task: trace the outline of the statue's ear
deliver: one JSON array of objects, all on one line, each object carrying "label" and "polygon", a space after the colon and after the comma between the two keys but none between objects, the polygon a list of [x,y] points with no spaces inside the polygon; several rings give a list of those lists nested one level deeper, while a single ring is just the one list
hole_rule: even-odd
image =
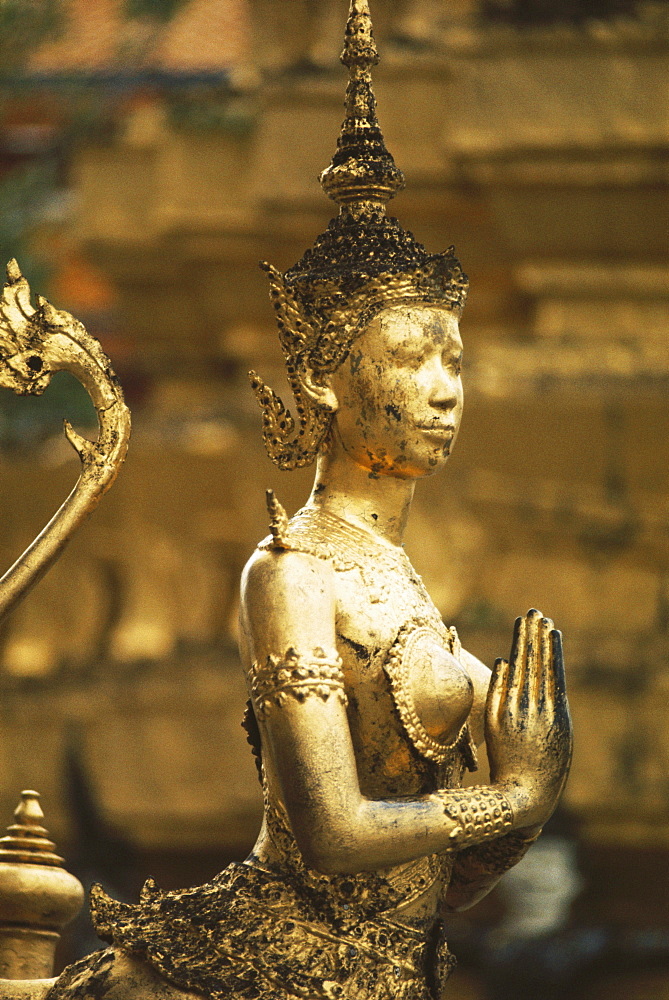
[{"label": "statue's ear", "polygon": [[316,405],[323,409],[334,413],[338,410],[339,404],[335,393],[329,383],[329,377],[325,375],[318,375],[310,368],[305,366],[300,368],[299,375],[300,384],[305,395]]}]

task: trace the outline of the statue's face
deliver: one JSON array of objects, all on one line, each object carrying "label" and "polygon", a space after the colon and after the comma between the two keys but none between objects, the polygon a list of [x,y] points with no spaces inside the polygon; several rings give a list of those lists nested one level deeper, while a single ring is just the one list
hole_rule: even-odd
[{"label": "statue's face", "polygon": [[457,316],[447,308],[430,305],[399,305],[382,310],[355,341],[345,362],[331,377],[330,384],[337,398],[335,429],[347,454],[359,465],[375,474],[404,478],[417,478],[431,475],[446,461],[456,438],[461,420],[463,401],[461,378],[462,343],[459,332]]}]

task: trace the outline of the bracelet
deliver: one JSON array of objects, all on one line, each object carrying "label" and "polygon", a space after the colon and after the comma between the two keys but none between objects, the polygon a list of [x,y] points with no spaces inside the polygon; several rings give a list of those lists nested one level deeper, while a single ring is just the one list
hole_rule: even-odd
[{"label": "bracelet", "polygon": [[466,789],[450,789],[440,790],[436,794],[444,804],[444,814],[456,824],[450,834],[449,851],[459,851],[465,848],[504,835],[513,828],[513,812],[507,797],[496,788],[480,786]]},{"label": "bracelet", "polygon": [[269,708],[273,706],[281,707],[289,697],[301,703],[313,695],[326,702],[333,694],[344,707],[347,701],[344,689],[344,678],[341,658],[335,651],[328,655],[321,647],[317,647],[309,656],[304,656],[291,646],[283,656],[269,655],[264,664],[254,663],[250,671],[252,699],[258,718],[264,718]]}]

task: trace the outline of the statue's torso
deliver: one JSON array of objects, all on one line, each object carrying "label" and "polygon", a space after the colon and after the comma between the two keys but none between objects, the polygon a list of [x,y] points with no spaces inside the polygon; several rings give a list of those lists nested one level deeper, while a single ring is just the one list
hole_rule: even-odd
[{"label": "statue's torso", "polygon": [[489,671],[461,649],[454,629],[446,629],[438,611],[403,550],[372,538],[368,533],[332,515],[305,509],[290,522],[290,546],[327,560],[333,565],[336,597],[336,649],[342,659],[348,706],[347,711],[362,794],[371,798],[421,794],[460,780],[453,771],[452,752],[473,712],[477,717],[474,738],[479,737],[479,719]]},{"label": "statue's torso", "polygon": [[[372,539],[368,533],[333,516],[305,508],[290,523],[290,548],[327,560],[333,565],[336,602],[336,643],[343,665],[348,717],[361,792],[367,798],[378,799],[422,795],[440,788],[459,786],[466,768],[475,769],[476,753],[469,724],[473,708],[480,713],[480,700],[485,700],[486,668],[461,651],[455,629],[447,629],[422,583],[402,550]],[[363,894],[368,882],[378,910],[406,924],[425,927],[434,919],[451,873],[451,858],[432,856],[377,873],[396,887],[383,904],[382,895],[371,887],[375,876],[361,874],[352,878]],[[251,859],[255,864],[298,869],[307,884],[311,877],[294,842],[270,760],[263,761],[266,821]],[[342,878],[315,876],[337,897]],[[468,664],[481,668],[473,684]]]}]

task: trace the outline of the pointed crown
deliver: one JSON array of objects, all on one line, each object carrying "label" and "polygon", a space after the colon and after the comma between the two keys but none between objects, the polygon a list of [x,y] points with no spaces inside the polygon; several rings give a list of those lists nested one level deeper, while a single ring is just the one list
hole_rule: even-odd
[{"label": "pointed crown", "polygon": [[251,384],[263,410],[263,436],[269,456],[283,470],[311,464],[328,432],[332,415],[313,404],[301,391],[299,373],[305,367],[320,375],[332,372],[344,361],[354,339],[383,308],[403,301],[442,304],[460,313],[465,302],[469,282],[451,248],[433,255],[394,219],[386,216],[386,204],[405,186],[404,176],[386,147],[376,114],[376,100],[372,88],[371,69],[379,60],[374,38],[368,0],[351,0],[341,60],[349,71],[344,120],[332,161],[319,178],[325,193],[339,205],[339,213],[300,260],[284,274],[265,262],[261,266],[267,271],[290,383],[296,400],[299,428],[277,395],[252,371]]}]

